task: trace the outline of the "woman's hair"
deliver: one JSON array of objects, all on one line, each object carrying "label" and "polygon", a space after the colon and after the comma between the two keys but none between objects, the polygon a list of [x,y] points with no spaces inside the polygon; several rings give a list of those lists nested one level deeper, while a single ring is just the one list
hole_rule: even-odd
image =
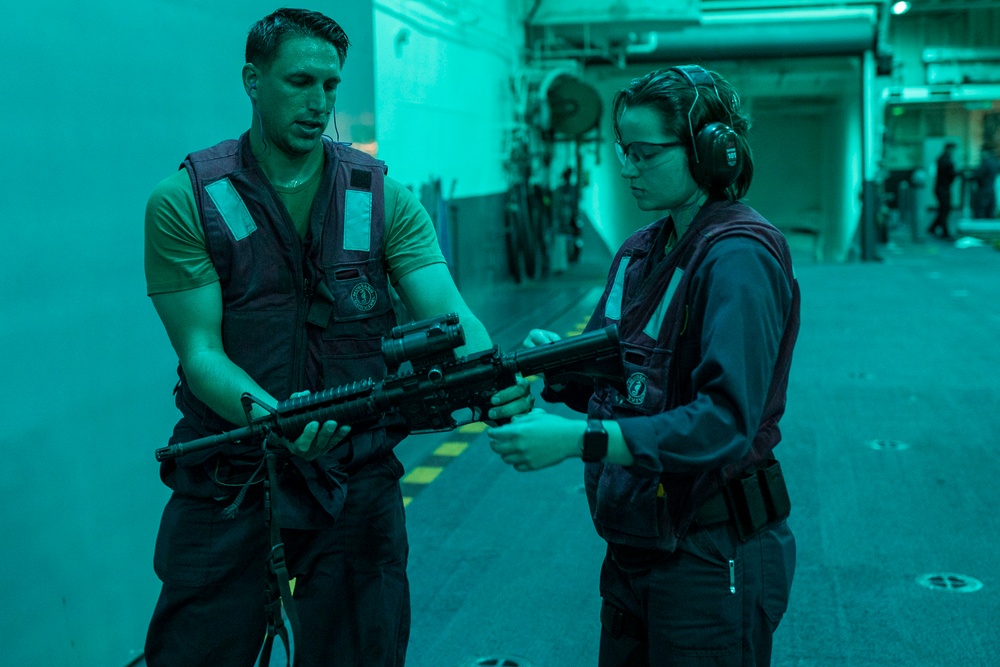
[{"label": "woman's hair", "polygon": [[753,176],[753,162],[751,150],[746,138],[750,125],[750,119],[735,89],[715,71],[708,71],[716,86],[700,85],[696,89],[682,73],[671,67],[654,71],[632,80],[626,88],[617,92],[613,100],[612,110],[613,124],[616,139],[620,139],[619,121],[626,108],[646,107],[654,111],[660,116],[663,132],[688,141],[687,148],[689,164],[695,160],[693,136],[710,123],[719,122],[729,126],[736,134],[738,151],[742,166],[739,174],[733,184],[719,191],[709,192],[711,196],[728,198],[735,201],[745,196],[751,184]]},{"label": "woman's hair", "polygon": [[313,37],[325,40],[334,46],[337,51],[342,67],[346,58],[349,40],[342,28],[332,19],[318,12],[299,9],[281,8],[252,25],[248,35],[245,54],[246,62],[262,67],[267,67],[275,60],[279,48],[285,39],[291,37]]}]

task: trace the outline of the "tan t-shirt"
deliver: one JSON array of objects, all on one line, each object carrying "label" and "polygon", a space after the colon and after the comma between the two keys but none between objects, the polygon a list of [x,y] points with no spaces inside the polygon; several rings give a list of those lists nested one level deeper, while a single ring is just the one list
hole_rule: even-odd
[{"label": "tan t-shirt", "polygon": [[[180,291],[204,286],[219,280],[208,251],[188,171],[180,169],[157,185],[148,199],[145,216],[145,243],[144,262],[148,295]],[[445,262],[439,246],[432,220],[417,198],[397,181],[386,176],[384,185],[385,200],[386,232],[383,255],[389,278],[393,284],[409,272],[432,264]],[[320,181],[321,169],[315,176],[296,188],[276,189],[301,236],[307,228],[312,202]]]}]

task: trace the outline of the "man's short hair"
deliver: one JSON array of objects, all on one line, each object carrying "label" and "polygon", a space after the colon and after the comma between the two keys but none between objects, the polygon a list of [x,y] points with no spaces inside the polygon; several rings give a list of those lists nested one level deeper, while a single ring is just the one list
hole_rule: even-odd
[{"label": "man's short hair", "polygon": [[345,32],[334,20],[318,12],[300,9],[282,8],[265,17],[252,26],[249,32],[246,45],[246,61],[260,67],[267,67],[276,59],[278,50],[284,40],[290,37],[314,37],[329,41],[336,49],[342,66],[346,58],[349,41]]}]

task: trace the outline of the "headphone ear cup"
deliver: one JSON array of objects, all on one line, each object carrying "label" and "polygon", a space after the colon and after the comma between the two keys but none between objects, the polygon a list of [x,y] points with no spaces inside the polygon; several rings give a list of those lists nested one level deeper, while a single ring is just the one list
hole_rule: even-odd
[{"label": "headphone ear cup", "polygon": [[711,190],[723,189],[735,182],[742,169],[741,155],[738,149],[737,135],[730,127],[719,121],[707,125],[699,130],[695,137],[695,145],[699,160],[692,164],[692,173],[697,183]]}]

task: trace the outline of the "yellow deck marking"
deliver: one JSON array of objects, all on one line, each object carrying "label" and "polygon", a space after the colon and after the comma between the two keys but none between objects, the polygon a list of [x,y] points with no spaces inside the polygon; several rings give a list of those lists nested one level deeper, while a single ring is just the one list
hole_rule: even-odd
[{"label": "yellow deck marking", "polygon": [[430,484],[442,471],[443,467],[418,466],[402,479],[403,482],[415,484]]},{"label": "yellow deck marking", "polygon": [[488,427],[485,423],[481,422],[473,422],[462,426],[457,429],[459,433],[470,433],[475,434],[482,433]]},{"label": "yellow deck marking", "polygon": [[412,497],[408,496],[404,496],[403,499],[403,503],[404,507],[407,507],[413,499]]},{"label": "yellow deck marking", "polygon": [[468,447],[468,443],[460,442],[445,442],[435,450],[434,455],[441,456],[456,457],[463,453]]}]

